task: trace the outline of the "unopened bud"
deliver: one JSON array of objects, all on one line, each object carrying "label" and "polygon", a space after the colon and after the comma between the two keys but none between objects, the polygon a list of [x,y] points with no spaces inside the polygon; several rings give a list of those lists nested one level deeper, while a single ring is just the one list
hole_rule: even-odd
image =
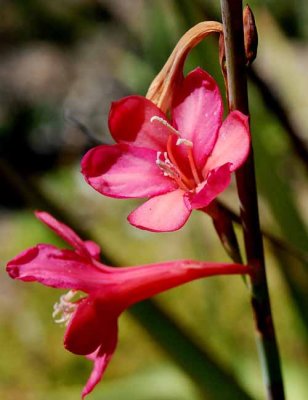
[{"label": "unopened bud", "polygon": [[252,11],[248,5],[245,6],[243,13],[244,36],[244,41],[246,58],[246,62],[247,66],[251,65],[256,57],[257,53],[258,39],[258,35],[254,17]]}]

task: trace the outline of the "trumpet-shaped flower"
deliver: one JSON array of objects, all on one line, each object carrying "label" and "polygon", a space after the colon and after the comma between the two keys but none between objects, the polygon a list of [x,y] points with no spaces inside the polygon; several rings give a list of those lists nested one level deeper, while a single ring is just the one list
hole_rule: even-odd
[{"label": "trumpet-shaped flower", "polygon": [[[115,268],[104,265],[99,262],[100,249],[98,245],[91,241],[83,241],[74,231],[45,212],[37,212],[36,216],[70,245],[72,249],[59,249],[54,246],[46,244],[40,244],[21,253],[7,264],[7,271],[12,278],[28,282],[37,281],[47,286],[69,290],[54,307],[54,316],[57,322],[64,322],[67,326],[64,338],[64,345],[66,349],[78,355],[83,355],[94,362],[94,366],[91,375],[82,392],[82,397],[90,393],[100,380],[115,350],[117,342],[117,320],[121,313],[127,308],[133,304],[169,289],[198,278],[223,274],[244,274],[250,271],[249,267],[235,264],[215,263],[209,263],[186,260],[123,268]],[[77,291],[83,291],[85,295],[76,299]]]},{"label": "trumpet-shaped flower", "polygon": [[112,104],[109,116],[109,126],[111,134],[117,143],[113,145],[101,145],[90,150],[82,159],[82,171],[88,183],[99,192],[107,196],[118,198],[150,198],[146,202],[130,214],[128,219],[131,224],[140,228],[155,231],[175,231],[185,224],[193,209],[202,209],[209,205],[230,183],[231,173],[242,165],[248,155],[250,146],[250,135],[247,117],[238,111],[233,111],[222,122],[223,104],[218,87],[214,79],[202,69],[198,68],[186,76],[175,88],[171,110],[171,120],[152,102],[141,96],[129,96]]}]

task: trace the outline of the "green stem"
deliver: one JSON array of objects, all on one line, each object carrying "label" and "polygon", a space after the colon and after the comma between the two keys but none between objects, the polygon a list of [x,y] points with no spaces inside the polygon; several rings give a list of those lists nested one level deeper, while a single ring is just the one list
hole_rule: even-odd
[{"label": "green stem", "polygon": [[[264,376],[268,399],[275,400],[281,400],[285,399],[279,354],[275,333],[266,276],[263,245],[259,219],[253,152],[251,151],[247,161],[236,175],[238,193],[241,205],[241,215],[247,260],[248,264],[254,268],[254,273],[251,278],[251,302],[255,320],[257,343]],[[222,17],[223,21],[228,89],[230,110],[238,110],[249,116],[246,69],[246,63],[244,47],[242,5],[242,0],[221,0]]]}]

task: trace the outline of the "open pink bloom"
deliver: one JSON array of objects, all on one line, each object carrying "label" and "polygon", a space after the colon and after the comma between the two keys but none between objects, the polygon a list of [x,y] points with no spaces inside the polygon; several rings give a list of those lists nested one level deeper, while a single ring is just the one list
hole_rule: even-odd
[{"label": "open pink bloom", "polygon": [[146,98],[139,96],[129,96],[112,104],[109,117],[109,125],[110,131],[117,144],[109,146],[103,145],[91,149],[82,159],[82,171],[88,183],[99,192],[107,196],[118,198],[136,198],[149,197],[150,199],[130,214],[128,219],[131,224],[140,228],[155,231],[173,231],[183,227],[193,209],[201,209],[210,204],[230,183],[231,173],[242,165],[248,155],[250,146],[250,136],[248,122],[248,117],[237,111],[232,112],[222,122],[223,105],[218,86],[212,77],[202,69],[197,68],[186,76],[176,89],[171,110],[171,123],[159,108]]},{"label": "open pink bloom", "polygon": [[[64,347],[77,355],[84,355],[94,362],[93,370],[82,392],[82,398],[89,394],[100,380],[115,350],[117,342],[117,321],[120,314],[127,308],[133,304],[171,288],[198,278],[223,274],[242,274],[249,273],[249,267],[237,264],[211,263],[183,260],[125,268],[115,268],[104,265],[98,261],[100,250],[96,243],[89,241],[84,241],[67,226],[61,223],[45,212],[37,212],[36,216],[47,225],[69,244],[73,249],[59,249],[53,245],[40,244],[21,253],[7,264],[7,271],[12,278],[24,281],[36,281],[48,286],[70,290],[67,294],[63,295],[55,306],[54,317],[58,317],[57,322],[65,322],[67,326],[64,339]],[[73,300],[79,290],[86,293],[85,297]]]}]

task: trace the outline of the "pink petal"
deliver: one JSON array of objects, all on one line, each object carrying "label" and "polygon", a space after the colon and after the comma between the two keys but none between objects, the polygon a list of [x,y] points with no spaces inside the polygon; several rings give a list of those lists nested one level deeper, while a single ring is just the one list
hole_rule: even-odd
[{"label": "pink petal", "polygon": [[192,209],[196,209],[205,207],[209,204],[223,191],[227,188],[230,183],[231,179],[231,175],[230,170],[231,165],[228,163],[218,168],[210,171],[206,180],[202,185],[201,190],[195,194],[191,195],[189,199]]},{"label": "pink petal", "polygon": [[126,97],[112,104],[109,116],[109,127],[112,135],[116,142],[121,143],[132,143],[136,146],[149,148],[158,151],[165,151],[167,139],[170,132],[164,125],[157,123],[151,123],[151,117],[155,116],[166,119],[165,114],[155,105],[147,99],[141,96],[134,95]]},{"label": "pink petal", "polygon": [[116,335],[117,320],[119,313],[112,301],[106,302],[102,301],[96,296],[89,296],[80,300],[77,308],[70,321],[65,333],[64,341],[64,345],[66,349],[75,354],[82,355],[86,355],[94,352],[101,344],[106,348],[109,342],[114,340],[114,335]]},{"label": "pink petal", "polygon": [[178,230],[185,224],[191,212],[187,207],[184,200],[184,192],[179,189],[174,191],[158,196],[152,198],[132,212],[129,216],[128,219],[131,224],[141,229],[149,230],[155,232],[165,232]]},{"label": "pink petal", "polygon": [[48,286],[59,288],[81,290],[85,292],[93,292],[98,290],[102,283],[104,277],[102,271],[109,268],[100,264],[100,267],[96,267],[86,258],[82,257],[73,251],[57,249],[56,247],[51,245],[39,244],[37,246],[24,251],[13,259],[7,265],[7,271],[12,278],[24,281],[36,281]]},{"label": "pink petal", "polygon": [[103,373],[107,366],[115,350],[117,342],[117,320],[120,313],[119,309],[115,309],[112,301],[108,304],[94,296],[90,296],[80,301],[77,309],[73,315],[65,332],[64,343],[65,348],[75,354],[82,355],[86,355],[88,359],[94,361],[94,367],[89,379],[84,388],[82,394],[83,398],[93,390],[97,383],[101,380]]},{"label": "pink petal", "polygon": [[86,246],[81,238],[69,227],[63,223],[55,219],[53,216],[46,212],[40,211],[36,211],[35,214],[37,218],[45,224],[51,229],[59,236],[70,245],[81,255],[86,257],[90,257],[90,254]]},{"label": "pink petal", "polygon": [[215,263],[211,262],[203,262],[188,260],[178,260],[134,267],[122,268],[123,273],[117,276],[118,287],[122,287],[122,294],[117,296],[121,298],[121,303],[128,307],[135,303],[143,300],[190,281],[203,277],[207,277],[215,275],[234,274],[243,274],[251,272],[248,267],[240,264]]},{"label": "pink petal", "polygon": [[177,87],[172,110],[173,124],[183,137],[193,142],[193,151],[196,164],[198,168],[202,168],[207,157],[211,152],[215,143],[220,126],[222,122],[223,105],[219,89],[214,79],[207,73],[200,68],[198,68],[188,74],[181,84]]},{"label": "pink petal", "polygon": [[117,341],[117,335],[115,334],[113,338],[114,342],[110,341],[108,344],[108,348],[102,345],[94,354],[91,358],[93,358],[94,366],[91,374],[82,392],[82,399],[91,392],[100,381],[112,357],[116,347]]},{"label": "pink petal", "polygon": [[71,318],[65,333],[64,340],[64,347],[72,353],[80,355],[86,355],[94,352],[101,344],[103,325],[100,319],[101,315],[100,314],[94,298],[89,296],[81,300],[80,301],[75,312]]},{"label": "pink petal", "polygon": [[173,180],[168,177],[164,176],[162,170],[156,165],[157,152],[151,149],[141,148],[123,144],[119,145],[107,146],[104,145],[93,148],[85,155],[82,161],[82,172],[90,185],[99,192],[107,196],[119,198],[135,198],[152,196],[167,192],[175,189],[177,185]]},{"label": "pink petal", "polygon": [[218,167],[226,163],[231,163],[230,171],[233,171],[240,167],[247,157],[250,149],[250,134],[248,121],[248,117],[238,111],[233,111],[228,116],[223,123],[219,131],[218,137],[211,155],[208,159],[205,166],[205,172]]},{"label": "pink petal", "polygon": [[97,260],[100,260],[101,249],[99,245],[96,243],[90,240],[86,240],[88,241],[84,241],[84,245],[86,246],[87,250],[91,256],[92,257]]}]

